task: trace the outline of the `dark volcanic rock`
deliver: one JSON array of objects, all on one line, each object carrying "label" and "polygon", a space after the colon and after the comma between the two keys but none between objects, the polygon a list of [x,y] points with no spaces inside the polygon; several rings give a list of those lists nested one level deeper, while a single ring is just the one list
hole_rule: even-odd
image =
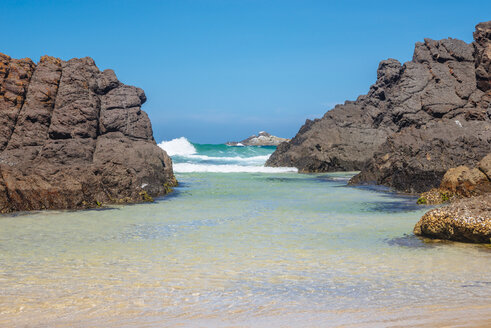
[{"label": "dark volcanic rock", "polygon": [[489,88],[489,61],[491,22],[478,24],[474,36],[476,41],[470,45],[460,40],[448,39],[438,41],[426,39],[424,43],[416,43],[413,60],[402,65],[394,59],[383,61],[379,65],[376,83],[370,87],[368,94],[360,97],[355,101],[339,105],[325,114],[323,118],[307,122],[290,142],[281,144],[265,165],[272,166],[294,166],[305,172],[321,172],[343,170],[362,170],[361,174],[353,178],[352,183],[379,183],[401,190],[411,192],[425,191],[438,185],[447,169],[461,165],[473,166],[491,149],[491,94]]},{"label": "dark volcanic rock", "polygon": [[475,166],[479,160],[489,152],[491,141],[491,130],[490,122],[455,120],[440,120],[429,123],[421,128],[411,127],[390,136],[378,149],[371,160],[366,164],[361,173],[350,179],[350,184],[365,183],[369,182],[386,185],[404,192],[419,193],[438,186],[447,169],[462,165]]},{"label": "dark volcanic rock", "polygon": [[476,69],[476,77],[478,82],[478,86],[480,90],[487,91],[491,89],[491,81],[490,77],[491,67],[491,21],[481,23],[476,26],[476,30],[474,33],[474,38],[475,40],[474,45],[475,49]]},{"label": "dark volcanic rock", "polygon": [[170,158],[155,143],[149,118],[140,108],[146,99],[142,89],[121,84],[112,70],[100,72],[91,58],[73,59],[65,62],[53,57],[43,56],[37,66],[30,59],[16,60],[0,53],[0,171],[0,212],[46,209],[71,209],[95,207],[103,203],[119,203],[149,201],[154,196],[164,195],[176,183]]},{"label": "dark volcanic rock", "polygon": [[0,128],[0,151],[4,149],[9,141],[16,123],[18,114],[24,103],[28,85],[36,65],[29,59],[23,59],[19,60],[13,59],[0,53]]},{"label": "dark volcanic rock", "polygon": [[343,105],[338,105],[332,110],[326,113],[322,119],[308,120],[300,129],[298,133],[290,142],[280,144],[267,162],[267,166],[295,166],[302,172],[323,172],[345,170],[359,170],[386,138],[389,134],[397,129],[396,125],[387,116],[387,94],[392,93],[391,84],[394,79],[398,79],[402,69],[398,60],[390,59],[380,63],[377,74],[377,82],[372,86],[368,95],[359,97],[357,101],[348,101]]},{"label": "dark volcanic rock", "polygon": [[[437,52],[440,47],[426,40],[428,46],[426,50],[417,44],[413,60],[423,63],[429,62],[430,54],[437,60],[429,65],[431,73],[440,72],[434,79],[437,83],[421,96],[422,108],[432,116],[423,127],[411,126],[393,135],[378,149],[359,175],[352,179],[351,183],[373,182],[390,186],[408,192],[422,192],[438,185],[447,170],[460,165],[475,166],[478,160],[485,156],[491,148],[491,108],[489,104],[490,90],[480,89],[477,78],[479,74],[472,66],[468,66],[472,47],[468,46],[466,51],[461,47],[446,45],[445,49],[456,58],[462,58],[463,62],[450,65],[447,53]],[[458,85],[454,88],[448,86],[456,80]],[[440,62],[448,65],[448,74]],[[477,62],[480,52],[474,52]],[[479,33],[479,23],[475,37]],[[464,55],[455,55],[459,51]]]}]

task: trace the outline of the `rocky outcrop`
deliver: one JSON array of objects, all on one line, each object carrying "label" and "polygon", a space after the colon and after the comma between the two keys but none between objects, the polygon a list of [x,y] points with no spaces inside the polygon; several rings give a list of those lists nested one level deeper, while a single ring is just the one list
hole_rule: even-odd
[{"label": "rocky outcrop", "polygon": [[66,61],[47,56],[42,57],[37,66],[29,59],[16,60],[0,53],[0,212],[48,209],[74,209],[95,207],[105,203],[129,203],[147,201],[153,197],[166,194],[176,182],[172,169],[172,162],[165,152],[155,144],[150,121],[146,113],[141,110],[141,106],[146,100],[143,90],[120,83],[111,69],[100,72],[91,58],[73,59]]},{"label": "rocky outcrop", "polygon": [[354,102],[348,101],[325,114],[323,118],[312,121],[308,120],[291,141],[280,145],[267,162],[266,166],[294,166],[303,172],[317,172],[362,170],[360,174],[351,179],[351,183],[378,183],[406,192],[422,192],[437,186],[448,169],[462,165],[474,166],[478,160],[487,154],[491,146],[491,91],[489,87],[490,75],[489,69],[491,22],[477,24],[473,45],[451,38],[438,41],[427,39],[422,43],[416,43],[413,60],[402,65],[397,60],[391,59],[380,62],[376,83],[370,87],[368,94],[360,97]]},{"label": "rocky outcrop", "polygon": [[421,236],[465,242],[484,243],[491,243],[491,193],[479,196],[460,200],[449,205],[428,211],[414,227],[414,233]]},{"label": "rocky outcrop", "polygon": [[277,146],[283,142],[289,141],[289,139],[282,138],[274,136],[266,132],[262,131],[257,135],[250,136],[250,137],[239,142],[227,142],[226,145],[233,146]]},{"label": "rocky outcrop", "polygon": [[487,193],[491,193],[491,152],[478,163],[477,167],[471,168],[465,166],[461,166],[449,169],[443,177],[439,187],[430,190],[421,194],[421,196],[418,200],[418,204],[439,204],[449,202],[458,199],[482,195]]},{"label": "rocky outcrop", "polygon": [[415,234],[432,238],[447,239],[464,242],[491,243],[491,152],[478,163],[476,168],[470,168],[466,166],[461,166],[449,169],[445,174],[438,188],[434,188],[422,194],[418,200],[419,204],[438,204],[451,202],[451,205],[429,211],[421,219],[416,225],[414,229]]},{"label": "rocky outcrop", "polygon": [[280,144],[266,163],[266,166],[278,166],[297,167],[300,172],[319,172],[360,170],[364,163],[372,156],[374,152],[391,133],[396,130],[396,126],[386,115],[388,111],[386,99],[386,93],[390,91],[393,81],[397,79],[400,74],[401,66],[397,60],[389,59],[380,63],[377,73],[377,82],[371,87],[367,96],[360,96],[357,101],[346,101],[344,105],[338,105],[319,119],[306,121],[297,134],[290,142]]},{"label": "rocky outcrop", "polygon": [[[477,25],[474,34],[474,38],[475,40],[474,45],[475,49],[476,71],[476,76],[478,84],[478,88],[486,92],[491,89],[491,81],[490,77],[491,67],[491,20]],[[489,103],[489,97],[488,100]]]},{"label": "rocky outcrop", "polygon": [[491,121],[467,121],[457,117],[452,120],[443,120],[429,123],[423,127],[419,128],[411,127],[388,137],[362,169],[362,172],[351,179],[350,184],[373,183],[385,185],[401,191],[412,193],[420,193],[438,186],[447,170],[460,165],[475,166],[478,160],[489,152],[491,141]]}]

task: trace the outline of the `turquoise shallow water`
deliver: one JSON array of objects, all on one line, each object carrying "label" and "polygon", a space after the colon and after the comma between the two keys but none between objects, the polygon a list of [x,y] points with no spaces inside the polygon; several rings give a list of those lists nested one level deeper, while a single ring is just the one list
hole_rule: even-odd
[{"label": "turquoise shallow water", "polygon": [[272,173],[297,172],[297,168],[278,168],[264,167],[264,164],[276,147],[272,146],[259,146],[244,147],[228,146],[224,144],[219,145],[201,144],[194,144],[189,142],[186,138],[182,137],[169,141],[165,141],[159,144],[168,154],[172,156],[174,164],[174,171],[180,173],[204,172],[221,173]]},{"label": "turquoise shallow water", "polygon": [[413,236],[411,232],[414,225],[427,208],[416,207],[414,197],[401,196],[372,188],[355,188],[346,186],[348,174],[307,175],[294,173],[218,173],[197,172],[176,174],[181,184],[172,195],[150,204],[115,207],[110,209],[74,212],[58,211],[0,216],[0,327],[286,327],[485,326],[491,323],[491,249],[477,245],[427,241]]}]

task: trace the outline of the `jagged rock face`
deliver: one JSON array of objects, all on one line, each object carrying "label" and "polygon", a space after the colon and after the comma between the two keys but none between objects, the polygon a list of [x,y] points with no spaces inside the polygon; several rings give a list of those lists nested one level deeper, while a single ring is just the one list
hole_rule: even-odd
[{"label": "jagged rock face", "polygon": [[[402,191],[418,193],[438,186],[445,172],[450,168],[462,165],[473,166],[491,150],[491,108],[489,104],[491,89],[486,92],[478,87],[478,72],[473,67],[478,64],[471,62],[473,46],[462,43],[456,43],[453,48],[442,41],[438,42],[426,40],[425,47],[417,43],[413,60],[429,67],[430,72],[434,75],[420,96],[423,111],[431,115],[430,119],[420,126],[412,124],[398,133],[391,135],[377,150],[363,168],[361,173],[353,178],[351,183],[373,182],[389,186]],[[435,58],[437,62],[432,62],[429,58]],[[456,60],[450,60],[451,55]]]},{"label": "jagged rock face", "polygon": [[377,75],[377,82],[372,86],[368,95],[359,97],[357,101],[348,101],[343,105],[338,105],[332,110],[326,113],[322,119],[308,120],[300,129],[298,133],[290,142],[280,144],[277,149],[267,161],[266,166],[295,166],[302,172],[323,172],[345,170],[359,170],[365,161],[369,159],[389,134],[397,129],[396,125],[386,115],[388,103],[386,99],[386,93],[391,91],[390,86],[392,80],[397,79],[400,74],[401,66],[397,60],[390,59],[380,63]]},{"label": "jagged rock face", "polygon": [[474,41],[476,64],[476,76],[478,84],[478,88],[483,91],[487,91],[491,89],[491,81],[490,77],[491,67],[491,21],[481,23],[476,26],[476,30],[474,34],[475,43]]},{"label": "jagged rock face", "polygon": [[452,120],[440,120],[429,123],[421,128],[411,127],[390,136],[378,149],[371,160],[369,160],[361,172],[350,180],[350,184],[355,184],[371,182],[392,187],[398,190],[411,193],[420,193],[438,186],[446,171],[450,168],[462,165],[473,166],[490,151],[491,140],[491,125],[489,121],[469,121],[456,119]]},{"label": "jagged rock face", "polygon": [[173,174],[171,159],[155,143],[149,118],[140,108],[146,99],[143,90],[120,83],[111,69],[100,72],[91,58],[73,59],[65,62],[53,57],[43,56],[37,66],[29,59],[16,60],[0,53],[0,161],[0,212],[46,209],[70,209],[94,207],[102,203],[114,203],[137,202],[150,199],[149,196],[164,195],[176,182]]},{"label": "jagged rock face", "polygon": [[437,41],[426,39],[424,43],[416,43],[413,60],[402,65],[394,59],[383,61],[379,65],[376,84],[372,85],[368,94],[360,97],[354,102],[347,102],[326,113],[322,119],[307,121],[290,143],[281,144],[266,165],[273,166],[295,166],[306,172],[322,172],[342,170],[362,170],[361,174],[353,179],[353,183],[373,182],[390,186],[400,190],[415,192],[424,191],[439,184],[444,173],[451,167],[462,165],[473,165],[488,152],[491,146],[491,95],[486,86],[489,81],[489,48],[491,26],[489,22],[477,25],[475,36],[476,42],[470,45],[460,40],[448,39]]}]

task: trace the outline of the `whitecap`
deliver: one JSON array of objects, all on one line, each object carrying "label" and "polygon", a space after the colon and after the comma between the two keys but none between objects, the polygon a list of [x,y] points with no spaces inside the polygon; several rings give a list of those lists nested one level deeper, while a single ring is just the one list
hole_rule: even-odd
[{"label": "whitecap", "polygon": [[238,156],[230,157],[221,157],[202,155],[198,155],[193,154],[189,155],[179,155],[189,159],[209,161],[228,162],[238,162],[248,164],[253,164],[262,165],[268,160],[271,155],[264,155],[248,157],[242,157]]},{"label": "whitecap", "polygon": [[176,138],[169,141],[163,141],[157,145],[165,150],[169,156],[179,155],[182,156],[191,155],[196,153],[196,149],[189,141],[189,140],[184,137],[179,137],[181,138]]},{"label": "whitecap", "polygon": [[275,167],[253,166],[231,165],[217,165],[205,164],[183,163],[175,163],[173,166],[175,172],[178,173],[206,172],[215,173],[281,173],[298,172],[298,168],[288,167]]}]

